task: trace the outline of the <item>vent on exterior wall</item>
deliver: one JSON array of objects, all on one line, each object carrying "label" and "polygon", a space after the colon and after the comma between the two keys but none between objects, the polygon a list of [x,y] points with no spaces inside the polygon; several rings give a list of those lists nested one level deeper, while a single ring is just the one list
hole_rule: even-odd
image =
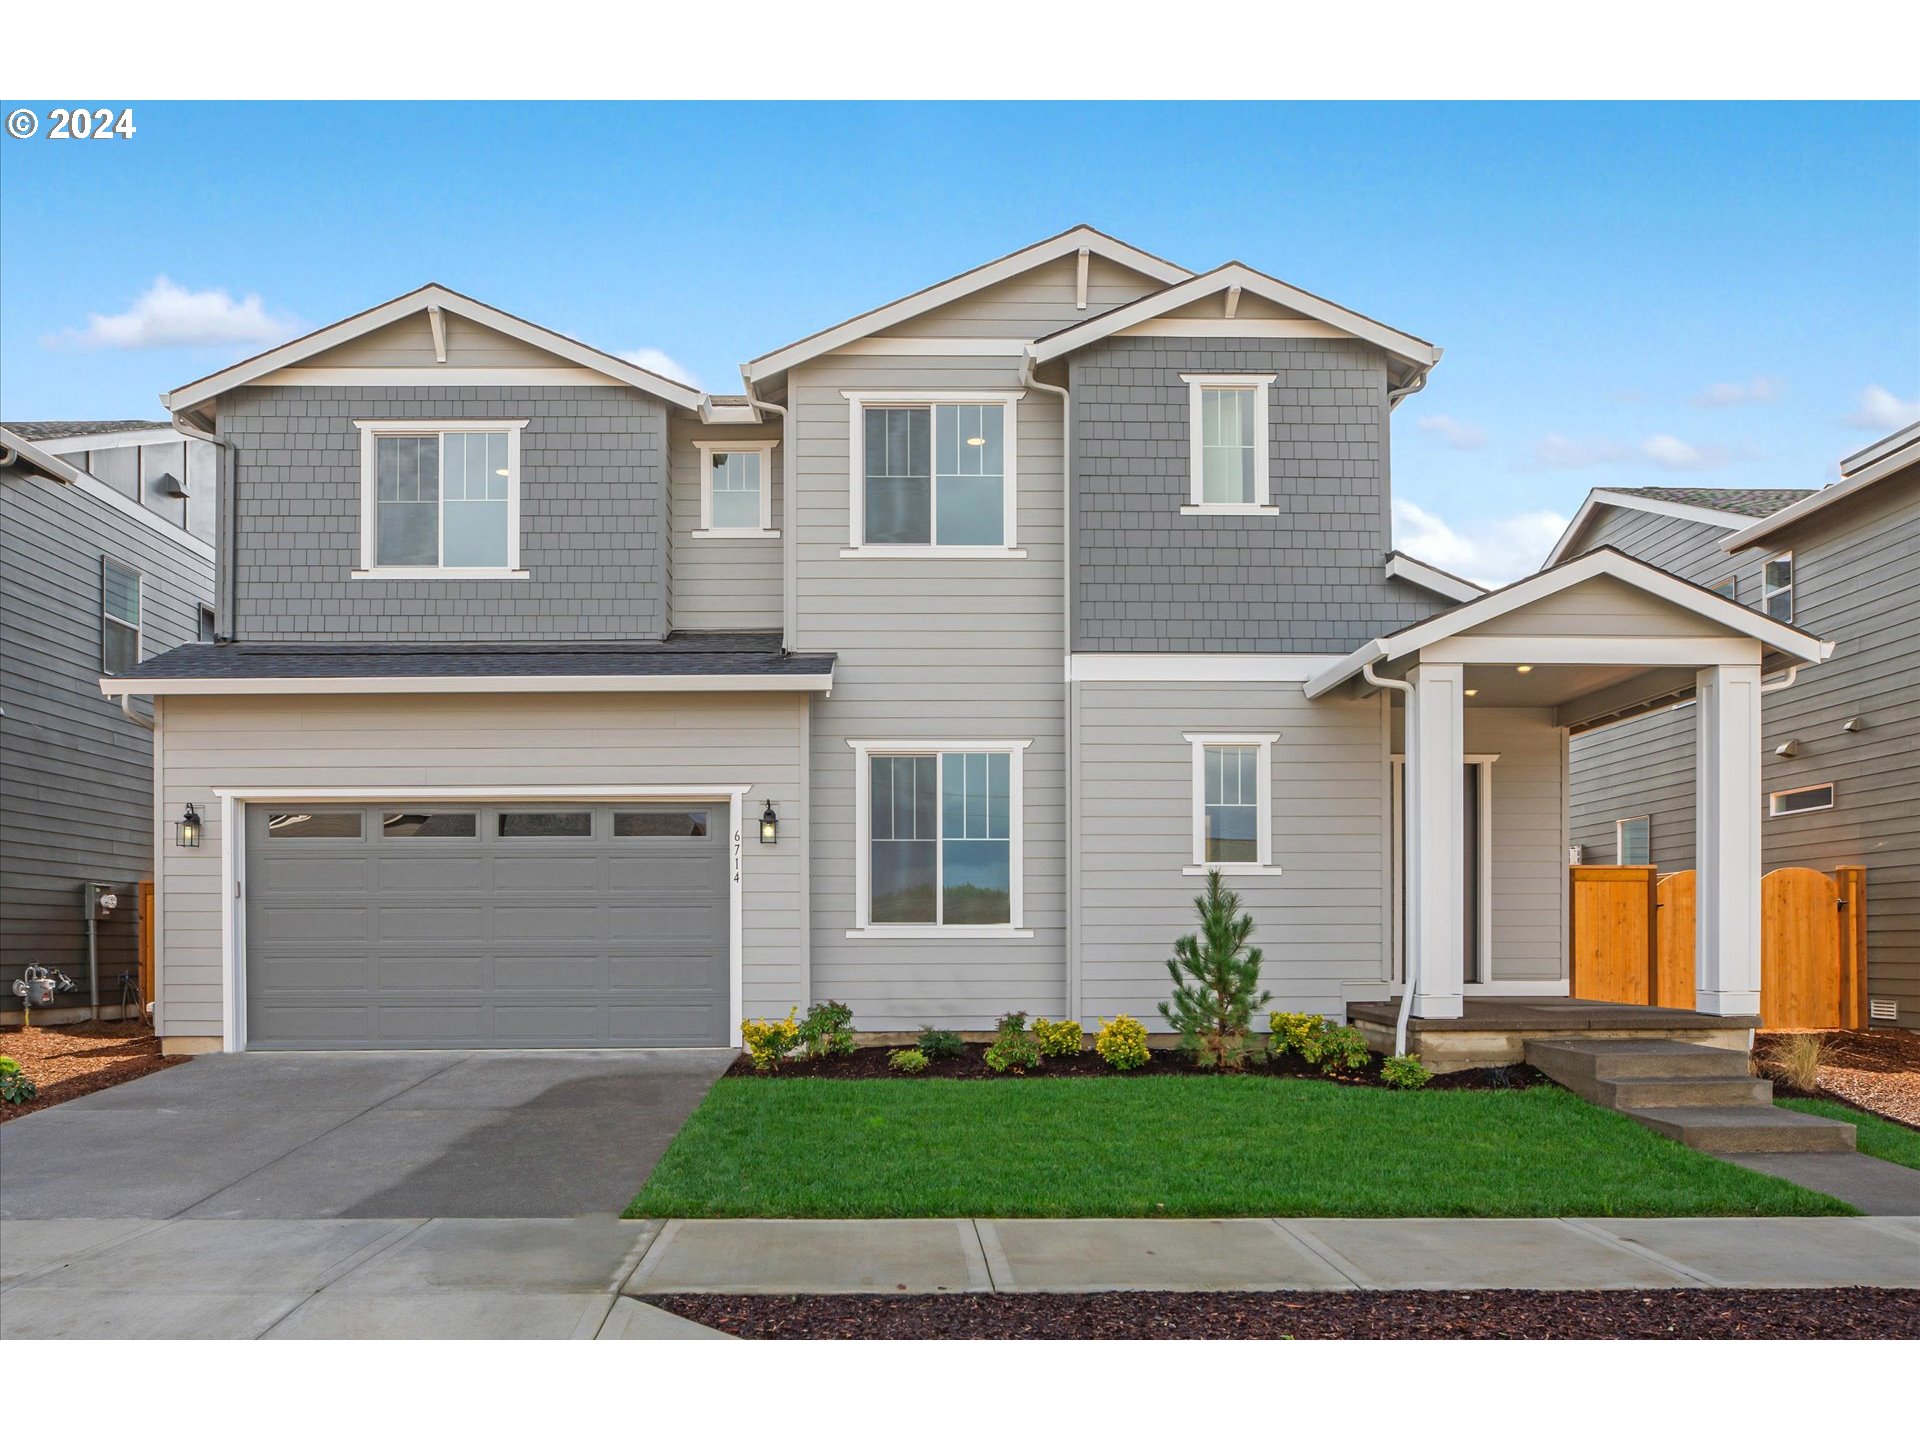
[{"label": "vent on exterior wall", "polygon": [[1869,1004],[1870,1021],[1895,1022],[1898,1018],[1898,1001],[1891,999],[1870,999]]}]

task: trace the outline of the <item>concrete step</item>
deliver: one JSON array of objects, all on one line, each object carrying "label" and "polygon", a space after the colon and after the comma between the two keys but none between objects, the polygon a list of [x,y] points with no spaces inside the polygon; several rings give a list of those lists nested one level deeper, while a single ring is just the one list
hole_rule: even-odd
[{"label": "concrete step", "polygon": [[1620,1080],[1639,1077],[1720,1076],[1746,1077],[1750,1072],[1749,1057],[1745,1051],[1665,1039],[1545,1039],[1525,1042],[1526,1061],[1566,1085],[1568,1077]]},{"label": "concrete step", "polygon": [[1851,1124],[1773,1107],[1735,1106],[1694,1106],[1624,1109],[1620,1112],[1660,1134],[1700,1151],[1722,1154],[1751,1153],[1787,1154],[1843,1152],[1855,1149],[1855,1127]]},{"label": "concrete step", "polygon": [[1746,1075],[1640,1076],[1629,1079],[1602,1079],[1591,1082],[1593,1095],[1577,1092],[1594,1102],[1618,1110],[1694,1107],[1725,1108],[1747,1105],[1764,1111],[1772,1108],[1773,1088],[1770,1081]]}]

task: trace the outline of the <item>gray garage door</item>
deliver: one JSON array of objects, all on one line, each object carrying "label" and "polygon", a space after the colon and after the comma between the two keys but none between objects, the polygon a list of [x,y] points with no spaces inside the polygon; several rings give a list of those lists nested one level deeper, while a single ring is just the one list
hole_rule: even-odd
[{"label": "gray garage door", "polygon": [[248,1045],[257,1048],[320,1049],[721,1045],[728,1043],[729,909],[725,805],[644,805],[248,806],[246,936]]}]

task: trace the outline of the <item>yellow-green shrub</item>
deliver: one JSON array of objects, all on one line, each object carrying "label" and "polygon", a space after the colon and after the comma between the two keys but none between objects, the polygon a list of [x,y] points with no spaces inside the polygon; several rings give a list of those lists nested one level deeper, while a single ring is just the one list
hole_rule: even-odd
[{"label": "yellow-green shrub", "polygon": [[919,1074],[927,1069],[930,1063],[926,1055],[919,1048],[904,1048],[891,1051],[888,1058],[889,1067],[898,1072],[909,1075]]},{"label": "yellow-green shrub", "polygon": [[1325,1017],[1316,1013],[1270,1012],[1269,1024],[1272,1035],[1270,1047],[1274,1054],[1294,1054],[1309,1065],[1320,1062],[1323,1041],[1328,1029]]},{"label": "yellow-green shrub", "polygon": [[1342,1025],[1327,1027],[1319,1038],[1317,1062],[1324,1073],[1331,1075],[1358,1070],[1366,1065],[1370,1052],[1364,1038],[1356,1028]]},{"label": "yellow-green shrub", "polygon": [[1125,1071],[1145,1065],[1150,1058],[1146,1029],[1141,1023],[1123,1014],[1109,1020],[1104,1019],[1095,1039],[1094,1048],[1101,1058],[1116,1070]]},{"label": "yellow-green shrub", "polygon": [[779,1063],[799,1045],[801,1040],[800,1026],[796,1020],[797,1006],[782,1020],[746,1020],[741,1025],[742,1038],[754,1068],[764,1073],[777,1069]]},{"label": "yellow-green shrub", "polygon": [[1078,1054],[1082,1047],[1084,1033],[1081,1024],[1071,1020],[1052,1021],[1043,1018],[1032,1021],[1031,1032],[1043,1056],[1060,1057]]},{"label": "yellow-green shrub", "polygon": [[1414,1054],[1384,1057],[1380,1066],[1380,1079],[1387,1085],[1393,1088],[1408,1090],[1422,1088],[1432,1079],[1432,1075]]}]

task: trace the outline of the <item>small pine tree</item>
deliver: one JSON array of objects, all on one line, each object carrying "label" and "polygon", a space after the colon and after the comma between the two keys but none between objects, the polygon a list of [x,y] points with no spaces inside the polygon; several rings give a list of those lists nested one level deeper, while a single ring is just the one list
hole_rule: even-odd
[{"label": "small pine tree", "polygon": [[1178,939],[1167,965],[1175,986],[1171,1001],[1159,1003],[1159,1011],[1181,1037],[1182,1047],[1193,1053],[1202,1067],[1240,1068],[1254,1013],[1272,998],[1260,985],[1261,949],[1247,945],[1255,925],[1251,916],[1240,914],[1240,896],[1225,888],[1220,871],[1210,870],[1205,894],[1194,900],[1202,931]]}]

